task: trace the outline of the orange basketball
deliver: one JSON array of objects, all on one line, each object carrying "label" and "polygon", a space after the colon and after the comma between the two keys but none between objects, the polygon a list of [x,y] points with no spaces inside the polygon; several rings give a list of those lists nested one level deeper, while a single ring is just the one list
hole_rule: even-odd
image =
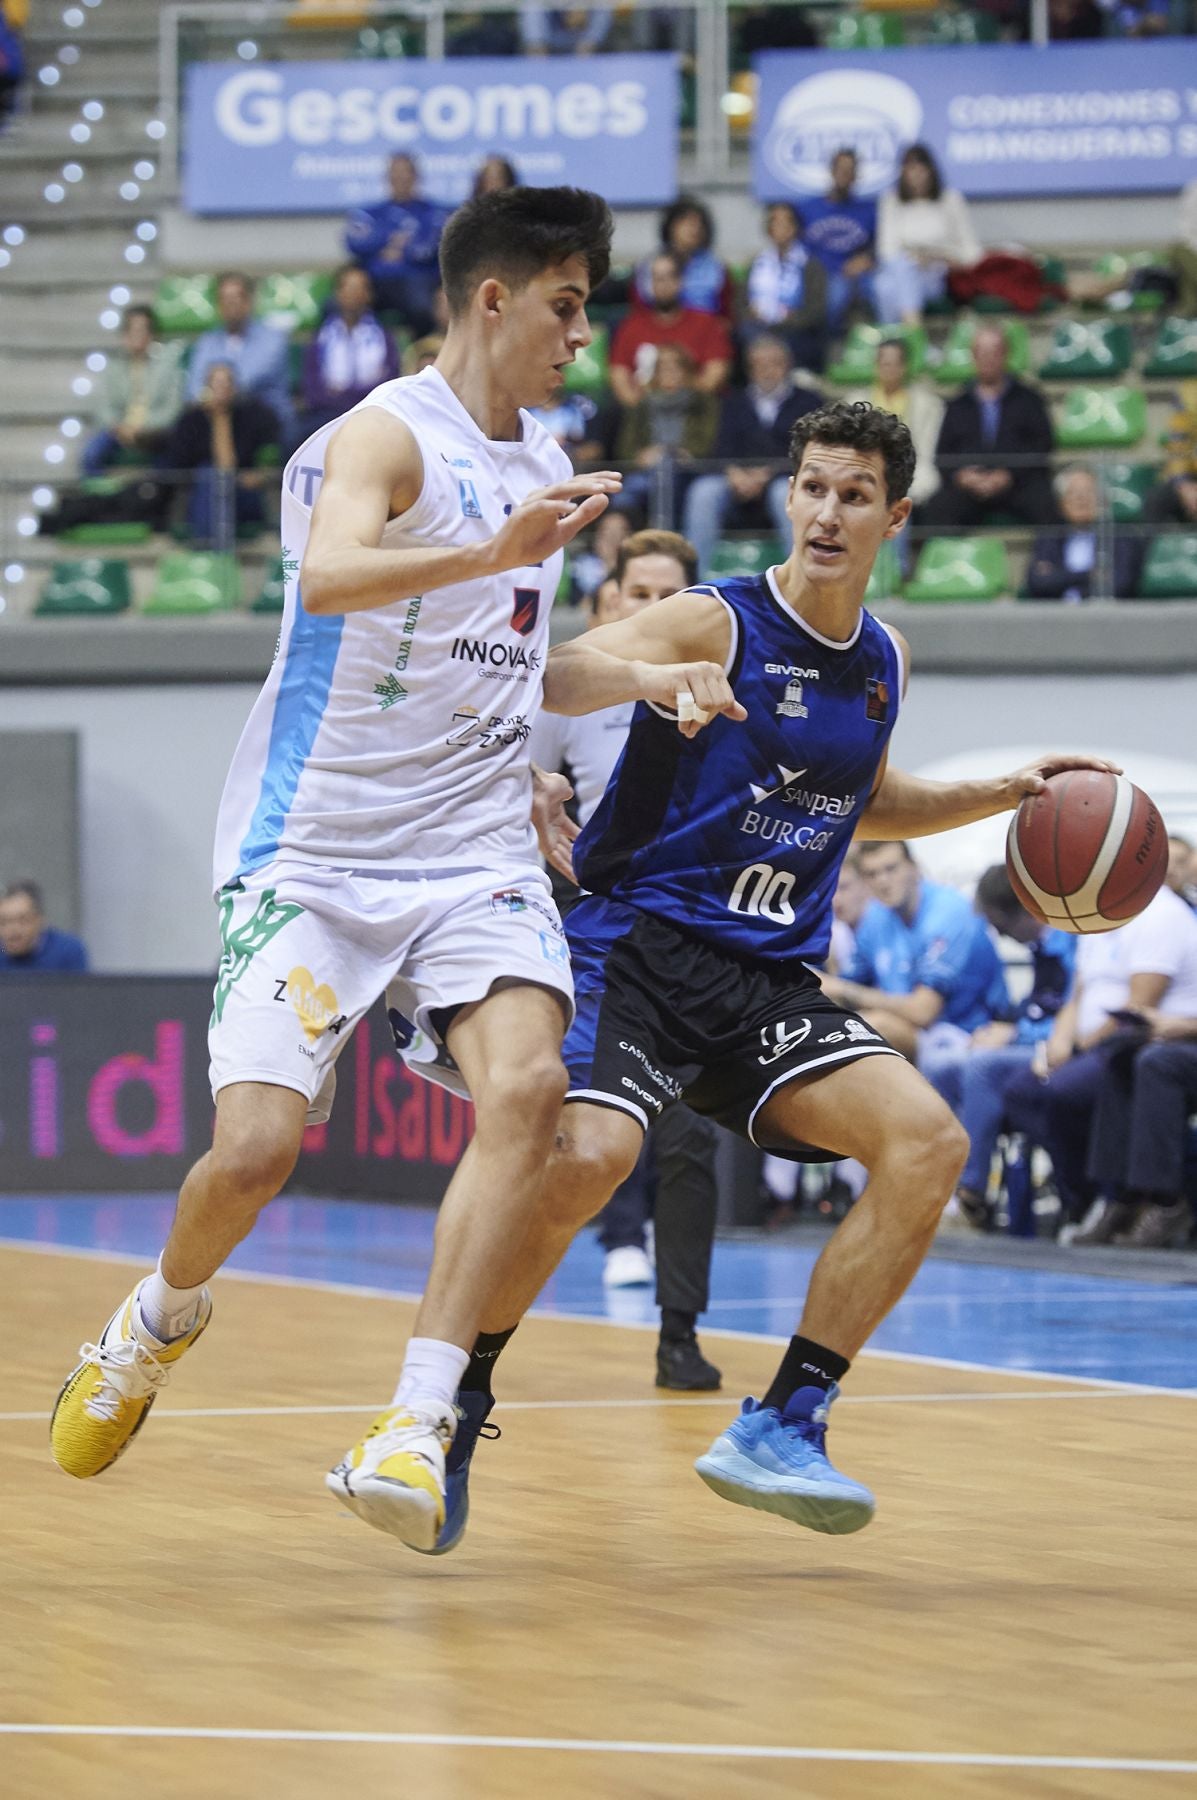
[{"label": "orange basketball", "polygon": [[1012,820],[1007,839],[1006,866],[1016,895],[1027,911],[1042,922],[1073,933],[1101,932],[1117,928],[1143,911],[1161,888],[1168,866],[1168,838],[1161,815],[1149,796],[1123,776],[1095,770],[1077,770],[1050,777],[1043,791],[1024,800]]}]

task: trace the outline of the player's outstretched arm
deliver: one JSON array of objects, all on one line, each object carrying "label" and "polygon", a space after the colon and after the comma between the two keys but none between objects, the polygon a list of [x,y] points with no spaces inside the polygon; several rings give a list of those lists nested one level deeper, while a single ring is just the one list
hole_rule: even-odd
[{"label": "player's outstretched arm", "polygon": [[1109,761],[1089,756],[1048,755],[1010,774],[988,779],[947,783],[929,781],[884,765],[869,802],[861,814],[854,834],[857,838],[896,840],[935,834],[1016,808],[1023,799],[1041,791],[1049,777],[1073,769],[1090,769],[1119,774],[1122,769]]},{"label": "player's outstretched arm", "polygon": [[331,439],[300,577],[301,602],[309,613],[335,615],[367,610],[424,594],[427,590],[479,579],[546,560],[600,515],[619,477],[599,474],[552,488],[516,507],[492,538],[468,545],[382,549],[379,544],[388,520],[405,513],[418,499],[423,483],[423,458],[410,427],[378,407],[353,413]]},{"label": "player's outstretched arm", "polygon": [[575,716],[633,700],[647,700],[677,713],[681,733],[691,738],[719,713],[739,721],[748,716],[733,693],[724,669],[731,646],[731,627],[726,607],[710,594],[683,592],[650,605],[630,618],[600,627],[554,648],[546,665],[543,702],[549,711]]}]

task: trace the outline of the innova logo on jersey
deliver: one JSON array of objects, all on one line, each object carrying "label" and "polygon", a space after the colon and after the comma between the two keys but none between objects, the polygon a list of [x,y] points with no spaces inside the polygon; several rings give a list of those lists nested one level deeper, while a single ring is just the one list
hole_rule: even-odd
[{"label": "innova logo on jersey", "polygon": [[819,195],[826,191],[828,166],[833,153],[844,145],[853,145],[858,157],[857,193],[874,196],[895,182],[903,148],[919,138],[923,120],[923,106],[915,90],[895,76],[859,66],[817,73],[792,87],[777,108],[763,154],[771,174],[800,194]]},{"label": "innova logo on jersey", "polygon": [[453,640],[450,659],[480,665],[480,671],[486,678],[505,681],[517,680],[539,671],[542,659],[540,651],[526,649],[521,645],[491,642],[485,639],[460,637]]}]

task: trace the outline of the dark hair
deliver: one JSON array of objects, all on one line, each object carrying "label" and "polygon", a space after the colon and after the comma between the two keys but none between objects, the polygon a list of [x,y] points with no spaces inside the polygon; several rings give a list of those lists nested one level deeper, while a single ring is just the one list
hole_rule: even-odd
[{"label": "dark hair", "polygon": [[663,247],[672,250],[671,233],[678,220],[690,214],[698,216],[702,223],[704,234],[702,248],[709,248],[714,239],[714,228],[711,213],[704,203],[693,195],[682,195],[663,211],[660,224],[660,241]]},{"label": "dark hair", "polygon": [[801,417],[793,427],[789,447],[792,471],[797,474],[806,447],[813,442],[852,448],[864,452],[880,452],[884,461],[887,501],[891,504],[907,496],[915,472],[916,454],[909,429],[897,416],[864,402],[835,401]]},{"label": "dark hair", "polygon": [[685,577],[684,586],[691,587],[698,577],[698,559],[696,549],[685,537],[673,531],[649,529],[630,534],[620,545],[612,573],[617,582],[622,583],[629,562],[638,557],[657,555],[668,557],[676,561],[682,569]]},{"label": "dark hair", "polygon": [[248,297],[252,300],[256,291],[256,284],[253,278],[242,271],[234,270],[223,270],[215,276],[215,290],[218,294],[224,284],[231,281],[239,284]]},{"label": "dark hair", "polygon": [[484,157],[475,174],[472,190],[472,197],[477,198],[482,191],[480,186],[483,172],[488,165],[495,163],[501,167],[505,177],[504,188],[491,191],[504,191],[519,185],[519,176],[512,162],[507,158],[496,152],[491,152]]},{"label": "dark hair", "polygon": [[43,892],[39,884],[29,879],[22,879],[9,884],[4,890],[0,898],[7,900],[23,897],[27,898],[39,915],[45,917],[45,906]]},{"label": "dark hair", "polygon": [[519,186],[469,199],[451,216],[439,244],[441,277],[451,314],[462,313],[479,281],[497,276],[518,289],[544,271],[580,254],[585,260],[592,292],[605,278],[609,268],[613,218],[607,203],[597,194],[580,188]]},{"label": "dark hair", "polygon": [[991,911],[1005,917],[1017,916],[1023,910],[1012,885],[1005,865],[998,863],[987,868],[978,881],[975,893],[975,906],[986,913]]},{"label": "dark hair", "polygon": [[765,220],[767,225],[769,217],[774,211],[783,210],[790,214],[800,234],[804,229],[804,222],[802,214],[798,206],[792,202],[784,200],[774,200],[765,205]]},{"label": "dark hair", "polygon": [[859,157],[856,148],[849,144],[841,144],[832,154],[829,160],[829,167],[842,156],[850,156],[855,165],[859,166]]},{"label": "dark hair", "polygon": [[900,840],[873,840],[860,843],[855,846],[858,863],[864,858],[879,851],[890,848],[898,848],[907,863],[913,864],[915,859],[908,843]]},{"label": "dark hair", "polygon": [[900,352],[905,363],[909,365],[909,347],[905,339],[895,336],[890,336],[882,339],[877,346],[877,353],[886,348],[895,348]]},{"label": "dark hair", "polygon": [[902,201],[907,201],[912,198],[906,186],[906,164],[910,161],[915,161],[929,171],[931,178],[930,191],[927,198],[938,200],[942,192],[942,179],[937,161],[928,147],[920,143],[910,145],[904,152],[901,161],[897,185],[897,196]]},{"label": "dark hair", "polygon": [[332,289],[334,293],[344,278],[351,273],[363,275],[373,296],[373,281],[367,269],[360,263],[353,261],[346,261],[337,267],[332,278]]},{"label": "dark hair", "polygon": [[148,322],[151,333],[156,335],[158,328],[157,318],[153,308],[145,304],[134,303],[127,306],[123,312],[121,322],[122,330],[126,329],[132,320],[137,317],[144,317]]}]

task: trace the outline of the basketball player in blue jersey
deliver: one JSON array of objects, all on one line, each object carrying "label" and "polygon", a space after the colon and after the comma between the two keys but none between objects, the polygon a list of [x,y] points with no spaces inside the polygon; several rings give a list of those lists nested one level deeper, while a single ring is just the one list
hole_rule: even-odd
[{"label": "basketball player in blue jersey", "polygon": [[[836,404],[802,418],[793,432],[789,509],[795,544],[787,561],[760,577],[696,587],[554,649],[546,671],[545,706],[565,714],[643,696],[648,669],[690,664],[673,708],[641,703],[603,800],[572,848],[573,874],[586,891],[567,919],[578,1009],[563,1051],[571,1080],[554,1158],[515,1280],[490,1307],[459,1397],[465,1417],[451,1456],[448,1514],[463,1522],[469,1457],[490,1401],[489,1372],[506,1339],[583,1222],[598,1211],[635,1162],[644,1130],[678,1099],[772,1152],[803,1161],[857,1157],[871,1179],[817,1261],[798,1329],[761,1401],[750,1400],[696,1466],[718,1495],[828,1533],[857,1531],[874,1513],[872,1493],[834,1468],[825,1451],[828,1409],[854,1356],[905,1289],[922,1260],[969,1149],[965,1134],[932,1088],[860,1015],[825,996],[817,972],[828,952],[836,878],[853,837],[906,840],[1011,810],[1061,768],[1110,766],[1084,758],[1052,757],[998,779],[940,785],[888,768],[888,745],[906,689],[909,655],[901,635],[863,611],[862,599],[878,548],[906,525],[915,456],[907,426],[872,406]],[[559,821],[553,835],[559,863],[570,833]]]}]

